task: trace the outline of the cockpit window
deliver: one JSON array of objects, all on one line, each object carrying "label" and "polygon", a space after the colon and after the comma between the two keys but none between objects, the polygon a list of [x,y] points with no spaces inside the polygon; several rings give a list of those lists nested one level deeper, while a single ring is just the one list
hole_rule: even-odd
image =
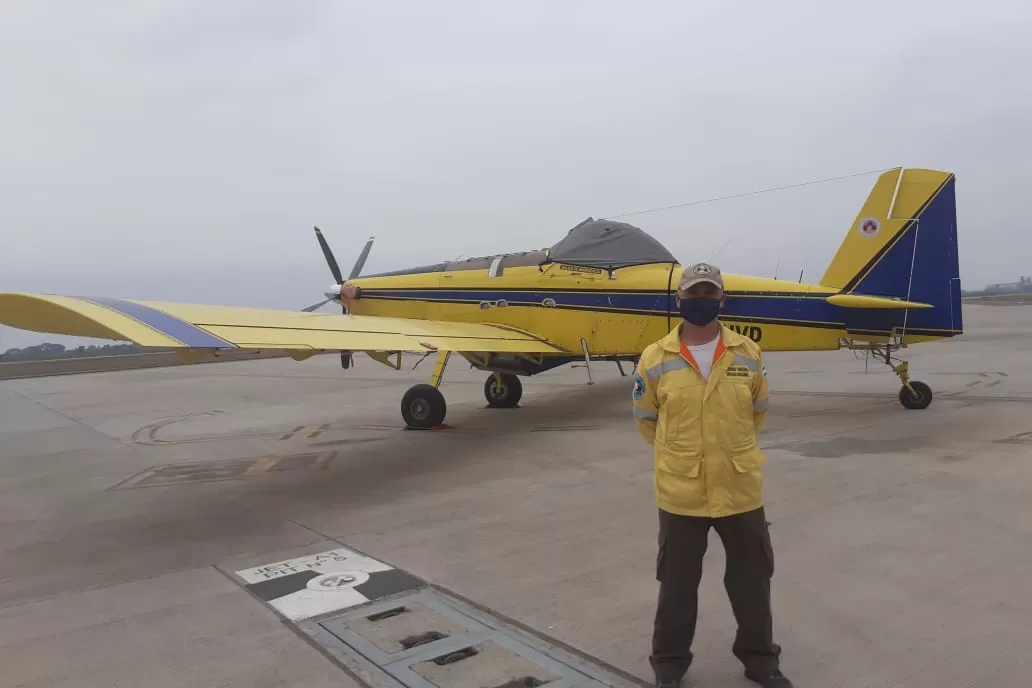
[{"label": "cockpit window", "polygon": [[659,242],[641,229],[630,224],[607,220],[596,220],[588,218],[570,230],[565,238],[550,248],[548,257],[550,262],[563,263],[597,267],[611,270],[628,266],[658,263],[674,263],[678,260]]}]

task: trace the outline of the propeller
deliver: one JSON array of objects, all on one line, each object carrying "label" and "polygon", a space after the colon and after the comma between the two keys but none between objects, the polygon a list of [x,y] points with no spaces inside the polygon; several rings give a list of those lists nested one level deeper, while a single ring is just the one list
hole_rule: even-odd
[{"label": "propeller", "polygon": [[301,310],[304,312],[310,312],[314,311],[333,300],[333,298],[327,298],[327,299],[312,305],[306,307]]},{"label": "propeller", "polygon": [[[345,281],[335,257],[319,227],[315,226],[314,229],[318,243],[335,281],[333,287],[324,292],[327,298],[321,302],[305,307],[302,312],[312,312],[332,301],[340,302],[343,314],[347,314],[347,307],[341,298],[341,291]],[[374,237],[370,237],[367,241],[348,276],[348,280],[359,277],[367,259],[374,241]],[[343,368],[350,368],[352,361],[352,351],[341,351],[341,364]]]},{"label": "propeller", "polygon": [[[320,229],[316,225],[314,229],[317,240],[335,281],[333,287],[324,292],[327,298],[317,303],[303,308],[302,312],[312,312],[332,301],[340,301],[341,288],[345,280],[333,253]],[[375,237],[370,237],[364,246],[349,275],[348,280],[359,277],[368,257]],[[347,306],[341,302],[342,313],[347,314]]]},{"label": "propeller", "polygon": [[[364,247],[350,273],[348,279],[354,279],[358,277],[364,267],[374,241],[374,237],[370,237],[367,241]],[[330,256],[327,260],[331,260]]]},{"label": "propeller", "polygon": [[334,255],[320,229],[316,225],[314,229],[316,236],[324,256],[334,277],[336,284],[340,285],[343,281],[342,274]]}]

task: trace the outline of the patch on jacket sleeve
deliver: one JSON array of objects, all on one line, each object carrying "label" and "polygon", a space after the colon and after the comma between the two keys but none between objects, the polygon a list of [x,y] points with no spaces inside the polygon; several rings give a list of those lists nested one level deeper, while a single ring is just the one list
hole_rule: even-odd
[{"label": "patch on jacket sleeve", "polygon": [[638,400],[644,396],[645,390],[645,380],[639,375],[635,373],[634,385],[632,393],[632,400]]}]

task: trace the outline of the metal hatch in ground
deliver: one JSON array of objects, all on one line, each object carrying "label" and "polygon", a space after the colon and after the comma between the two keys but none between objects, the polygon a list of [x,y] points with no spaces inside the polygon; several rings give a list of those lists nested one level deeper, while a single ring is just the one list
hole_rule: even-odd
[{"label": "metal hatch in ground", "polygon": [[589,688],[639,688],[645,684],[581,655],[436,588],[426,588],[349,610],[330,617],[301,622],[297,628],[360,678],[375,688]]}]

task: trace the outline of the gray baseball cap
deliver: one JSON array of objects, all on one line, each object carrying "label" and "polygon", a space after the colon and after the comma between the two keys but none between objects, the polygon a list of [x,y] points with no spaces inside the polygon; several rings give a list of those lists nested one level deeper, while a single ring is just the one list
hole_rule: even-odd
[{"label": "gray baseball cap", "polygon": [[693,286],[703,282],[708,282],[723,290],[724,284],[721,272],[719,268],[713,265],[706,263],[698,263],[693,265],[688,266],[683,272],[678,285],[678,292],[683,293]]}]

